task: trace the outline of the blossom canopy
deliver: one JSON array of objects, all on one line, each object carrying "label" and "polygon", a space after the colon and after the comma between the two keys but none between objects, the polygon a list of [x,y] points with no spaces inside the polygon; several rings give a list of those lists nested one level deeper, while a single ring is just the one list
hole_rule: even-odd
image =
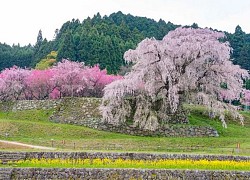
[{"label": "blossom canopy", "polygon": [[[104,120],[113,124],[122,124],[132,119],[134,126],[139,126],[140,128],[154,130],[161,124],[170,123],[182,123],[187,122],[186,116],[183,110],[183,103],[188,102],[199,104],[206,105],[213,114],[218,115],[223,123],[223,125],[226,125],[224,118],[224,110],[234,111],[235,118],[239,118],[243,122],[242,116],[234,110],[233,106],[223,103],[219,97],[222,91],[228,93],[232,99],[240,98],[240,93],[242,92],[243,78],[248,76],[248,72],[237,65],[234,65],[230,59],[230,51],[232,50],[228,42],[224,42],[224,33],[214,31],[207,29],[179,28],[170,32],[161,40],[157,40],[153,38],[148,38],[139,43],[136,49],[125,52],[124,57],[126,61],[134,63],[131,72],[126,75],[122,80],[115,81],[104,88],[104,95],[102,109]],[[227,90],[221,87],[222,82],[227,84]]]}]

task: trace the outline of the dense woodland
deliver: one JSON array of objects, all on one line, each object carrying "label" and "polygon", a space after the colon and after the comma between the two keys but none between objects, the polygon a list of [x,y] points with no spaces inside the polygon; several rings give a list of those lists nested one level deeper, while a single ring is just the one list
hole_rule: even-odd
[{"label": "dense woodland", "polygon": [[[14,65],[22,67],[36,67],[37,63],[42,63],[54,58],[58,61],[61,61],[64,57],[76,61],[83,61],[87,65],[92,65],[99,64],[102,69],[106,68],[109,73],[121,73],[121,69],[125,64],[123,57],[124,52],[131,48],[135,48],[138,43],[147,37],[154,37],[157,39],[162,39],[164,35],[180,26],[163,20],[156,21],[145,17],[139,17],[128,14],[127,16],[121,12],[111,14],[110,16],[102,16],[98,13],[92,18],[89,17],[81,22],[77,19],[74,19],[63,24],[61,28],[56,30],[55,31],[54,39],[50,41],[43,37],[41,29],[38,33],[36,44],[22,47],[19,45],[9,45],[0,43],[0,70],[11,67]],[[232,48],[234,49],[230,56],[235,64],[239,64],[243,68],[250,70],[250,34],[245,33],[240,26],[237,26],[233,34],[225,32],[227,39],[230,43]],[[47,56],[53,51],[57,51],[57,56],[49,57]],[[194,23],[191,27],[197,28],[199,26]]]}]

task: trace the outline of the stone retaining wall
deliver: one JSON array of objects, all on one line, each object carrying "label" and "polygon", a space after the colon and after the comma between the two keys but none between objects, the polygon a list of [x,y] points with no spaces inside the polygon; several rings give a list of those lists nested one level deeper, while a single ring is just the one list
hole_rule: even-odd
[{"label": "stone retaining wall", "polygon": [[169,124],[154,131],[144,130],[135,127],[129,126],[114,126],[110,124],[104,123],[101,120],[101,116],[98,108],[101,102],[101,100],[97,98],[78,98],[76,99],[63,100],[54,113],[51,117],[51,121],[59,123],[74,124],[80,125],[100,130],[115,132],[132,135],[143,136],[155,136],[178,137],[215,137],[219,136],[217,131],[211,127],[197,126],[183,125],[173,124]]},{"label": "stone retaining wall", "polygon": [[11,169],[4,168],[0,168],[0,178],[3,177],[3,179],[76,179],[107,180],[127,180],[136,179],[140,180],[144,179],[151,180],[161,179],[182,180],[197,180],[195,179],[203,180],[207,180],[214,179],[212,180],[235,179],[240,179],[245,180],[250,179],[250,172],[236,171],[211,171],[199,170],[201,171],[195,170],[170,170],[148,169],[91,169],[83,168],[79,169],[75,168],[70,169],[68,168],[45,168],[47,169],[39,168],[9,168]]},{"label": "stone retaining wall", "polygon": [[24,100],[22,101],[17,101],[14,106],[13,105],[12,111],[29,110],[34,109],[42,109],[44,110],[56,108],[61,102],[61,100],[30,100],[26,101],[28,100]]},{"label": "stone retaining wall", "polygon": [[20,111],[24,110],[39,109],[44,109],[44,110],[56,108],[61,102],[61,100],[17,100],[19,101],[9,102],[0,102],[0,111]]},{"label": "stone retaining wall", "polygon": [[143,153],[120,153],[106,152],[108,153],[102,152],[8,152],[0,151],[0,159],[2,162],[6,162],[6,160],[10,160],[14,161],[17,160],[34,159],[32,158],[39,159],[43,158],[48,159],[52,159],[56,158],[65,159],[94,159],[98,158],[103,159],[103,158],[116,159],[122,158],[123,159],[131,159],[138,160],[142,159],[144,160],[165,159],[191,159],[198,160],[202,159],[213,160],[224,160],[245,161],[250,161],[250,156],[237,156],[215,155],[203,155],[181,154],[165,154]]},{"label": "stone retaining wall", "polygon": [[[211,179],[215,180],[232,179],[250,179],[250,171],[245,172],[243,171],[226,171],[192,170],[183,170],[151,169],[107,169],[109,168],[101,169],[75,168],[4,168],[0,168],[0,179],[70,179],[100,179],[104,180],[108,179],[112,180],[119,179],[167,179],[179,180],[183,179],[188,180],[193,180],[197,179],[202,180],[207,180]],[[161,159],[193,159],[197,160],[201,159],[214,160],[223,160],[246,161],[250,161],[250,156],[233,156],[211,155],[202,155],[180,154],[160,154],[138,153],[114,153],[92,152],[0,152],[0,160],[4,163],[8,160],[22,160],[35,158],[38,159],[45,158],[50,159],[59,158],[66,159],[71,158],[76,159],[80,158],[84,159],[86,158],[91,159],[100,158],[119,159],[117,158],[130,159],[142,159],[146,160]]]},{"label": "stone retaining wall", "polygon": [[[0,168],[0,179],[70,179],[90,179],[117,180],[123,179],[127,180],[132,179],[156,179],[193,180],[197,179],[202,180],[207,180],[211,179],[215,180],[232,179],[242,179],[246,180],[250,179],[250,171],[245,172],[243,171],[220,171],[198,170],[187,170],[143,169],[112,169],[104,168],[106,169],[72,168],[9,168]],[[51,159],[56,158],[61,158],[65,159],[70,158],[86,158],[90,159],[99,158],[105,158],[116,159],[120,158],[127,159],[142,159],[146,160],[161,159],[193,159],[197,160],[201,159],[214,160],[225,160],[246,161],[250,161],[250,156],[233,156],[211,155],[201,155],[179,154],[160,154],[138,153],[114,153],[92,152],[0,152],[0,158],[3,162],[7,159],[16,160],[38,158],[36,159],[47,158]]]},{"label": "stone retaining wall", "polygon": [[82,125],[78,122],[85,120],[88,121],[94,119],[101,119],[101,115],[99,111],[99,107],[101,103],[101,99],[99,98],[63,98],[56,108],[55,111],[51,117],[51,119],[55,122],[65,123],[70,124],[75,124]]},{"label": "stone retaining wall", "polygon": [[59,100],[26,100],[11,102],[0,103],[0,111],[17,111],[35,109],[54,109],[54,112],[50,118],[52,122],[61,123],[81,125],[95,129],[126,134],[132,135],[145,136],[155,136],[178,137],[217,137],[218,135],[217,131],[211,127],[197,126],[184,125],[174,124],[168,124],[154,131],[144,130],[134,127],[128,125],[124,126],[114,126],[110,124],[103,123],[101,120],[101,115],[99,111],[99,107],[102,99],[96,98],[64,98]]},{"label": "stone retaining wall", "polygon": [[87,124],[85,119],[84,123],[82,120],[79,124],[83,125],[87,127],[93,128],[106,131],[115,132],[132,135],[143,136],[153,136],[178,137],[219,137],[218,133],[214,128],[210,127],[200,126],[182,125],[170,124],[155,130],[156,131],[144,130],[130,126],[115,126],[108,124],[103,123],[99,120],[95,119],[91,120],[87,120]]}]

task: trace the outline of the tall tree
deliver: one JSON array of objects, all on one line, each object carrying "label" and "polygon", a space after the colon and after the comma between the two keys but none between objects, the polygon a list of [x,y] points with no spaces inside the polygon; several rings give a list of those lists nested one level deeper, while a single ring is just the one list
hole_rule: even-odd
[{"label": "tall tree", "polygon": [[237,62],[240,56],[240,52],[245,42],[245,34],[242,30],[242,28],[238,25],[237,27],[236,25],[235,31],[231,39],[230,43],[233,49],[233,53],[232,56]]},{"label": "tall tree", "polygon": [[245,43],[241,49],[240,48],[239,56],[237,60],[237,64],[246,69],[250,70],[250,43],[248,44]]},{"label": "tall tree", "polygon": [[75,50],[75,46],[73,40],[72,34],[70,30],[68,30],[66,34],[65,33],[64,38],[61,46],[58,51],[57,59],[60,61],[63,59],[70,59],[76,61],[77,59],[76,60]]},{"label": "tall tree", "polygon": [[42,30],[40,29],[37,36],[37,40],[35,45],[35,49],[39,50],[40,46],[41,46],[43,41]]},{"label": "tall tree", "polygon": [[139,43],[136,49],[127,51],[123,56],[127,61],[134,63],[131,72],[125,75],[124,79],[116,81],[106,86],[103,100],[102,109],[104,121],[117,125],[126,123],[126,120],[133,120],[133,124],[143,129],[148,129],[153,130],[159,127],[160,124],[171,123],[187,123],[186,115],[183,109],[183,102],[191,102],[206,105],[214,117],[217,114],[226,128],[226,123],[224,117],[225,106],[237,119],[238,117],[243,124],[243,117],[230,104],[226,104],[218,99],[218,94],[226,89],[221,87],[222,82],[227,84],[227,93],[231,94],[236,98],[240,98],[240,92],[242,92],[243,76],[248,76],[248,72],[233,64],[230,60],[230,48],[228,42],[221,42],[220,39],[224,37],[223,33],[216,32],[206,29],[179,28],[170,32],[160,41],[153,38],[149,39],[148,38]]}]

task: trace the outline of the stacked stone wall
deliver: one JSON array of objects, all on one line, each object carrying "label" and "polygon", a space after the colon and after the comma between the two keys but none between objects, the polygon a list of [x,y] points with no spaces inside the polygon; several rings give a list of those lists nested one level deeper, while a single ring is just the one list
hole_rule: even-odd
[{"label": "stacked stone wall", "polygon": [[[192,180],[196,179],[203,180],[214,179],[212,180],[231,179],[242,179],[246,180],[250,179],[250,171],[232,171],[198,170],[180,170],[158,169],[118,169],[104,168],[106,169],[98,168],[35,168],[0,168],[0,179],[100,179],[109,180],[128,179],[159,179]],[[34,158],[39,159],[43,158],[50,159],[59,158],[66,159],[71,158],[76,159],[80,158],[83,159],[87,158],[89,159],[102,158],[116,159],[120,158],[125,159],[134,159],[136,160],[141,159],[145,160],[164,159],[191,159],[198,160],[202,159],[213,160],[223,160],[246,161],[250,160],[250,156],[234,156],[212,155],[202,155],[180,154],[160,154],[138,153],[119,153],[87,152],[0,152],[0,160],[5,163],[7,158],[13,161],[18,160],[32,159]]]},{"label": "stacked stone wall", "polygon": [[61,100],[17,100],[19,101],[9,102],[0,102],[0,111],[5,111],[3,112],[10,111],[21,111],[25,110],[40,109],[46,110],[51,109],[55,109],[60,103],[61,105]]},{"label": "stacked stone wall", "polygon": [[65,98],[58,100],[25,100],[13,102],[8,102],[0,103],[0,111],[18,111],[36,109],[45,109],[43,110],[53,109],[54,111],[50,119],[52,122],[61,123],[80,125],[100,130],[115,132],[132,135],[143,136],[154,136],[177,137],[217,137],[218,135],[217,131],[214,128],[205,126],[179,125],[181,124],[168,124],[153,131],[139,129],[139,128],[127,125],[120,126],[116,126],[102,122],[101,119],[102,119],[99,109],[99,107],[102,99],[96,98]]},{"label": "stacked stone wall", "polygon": [[221,155],[204,155],[182,154],[171,154],[149,153],[125,153],[103,152],[10,152],[0,151],[0,160],[5,163],[7,159],[13,161],[18,160],[35,159],[39,159],[43,158],[48,159],[53,159],[57,158],[64,159],[94,159],[99,158],[101,159],[106,158],[113,159],[117,159],[121,158],[124,159],[141,160],[139,159],[148,160],[171,159],[184,159],[182,160],[188,159],[199,160],[203,159],[210,160],[223,160],[244,161],[250,161],[250,156],[243,156]]},{"label": "stacked stone wall", "polygon": [[242,179],[246,180],[250,179],[250,172],[234,171],[209,171],[201,170],[203,171],[195,170],[179,170],[141,169],[107,169],[109,168],[101,169],[78,169],[74,168],[70,169],[58,168],[45,168],[47,169],[39,168],[13,168],[9,169],[5,168],[0,168],[0,178],[7,179],[60,179],[82,179],[101,180],[132,180],[130,179],[143,180],[145,179],[150,180],[157,180],[167,179],[176,180],[197,180],[195,179],[203,180],[207,180],[211,179],[215,180],[234,179]]}]

